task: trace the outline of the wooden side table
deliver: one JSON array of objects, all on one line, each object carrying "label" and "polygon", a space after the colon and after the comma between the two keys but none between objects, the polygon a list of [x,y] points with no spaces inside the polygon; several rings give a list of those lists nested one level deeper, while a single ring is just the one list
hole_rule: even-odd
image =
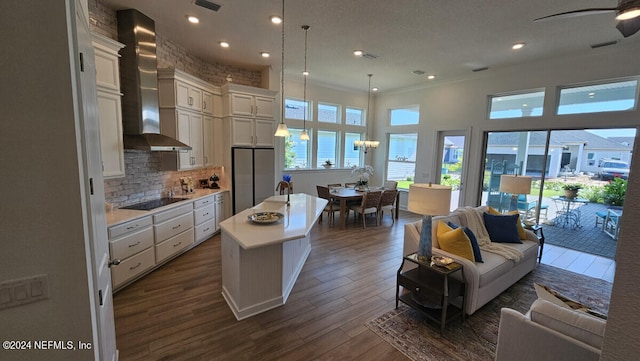
[{"label": "wooden side table", "polygon": [[[396,309],[400,301],[424,313],[427,317],[441,326],[441,332],[443,332],[447,321],[460,316],[463,322],[465,318],[464,311],[464,298],[466,285],[462,276],[460,281],[449,276],[457,272],[462,272],[463,266],[454,262],[447,266],[438,266],[428,261],[424,261],[418,258],[417,252],[404,257],[401,265],[397,273],[396,300]],[[415,263],[418,267],[402,273],[405,262]],[[461,296],[462,307],[455,306],[450,302]],[[400,287],[404,287],[404,292],[400,295]]]},{"label": "wooden side table", "polygon": [[545,239],[542,226],[537,224],[533,224],[535,225],[527,225],[523,228],[530,230],[534,232],[539,241],[540,248],[539,249],[538,262],[540,263],[541,261]]}]

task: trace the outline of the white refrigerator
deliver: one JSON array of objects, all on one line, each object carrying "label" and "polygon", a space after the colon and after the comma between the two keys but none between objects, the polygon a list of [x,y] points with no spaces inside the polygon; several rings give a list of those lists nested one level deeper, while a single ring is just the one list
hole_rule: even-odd
[{"label": "white refrigerator", "polygon": [[232,182],[233,204],[233,215],[262,202],[275,193],[275,166],[274,149],[268,148],[246,148],[234,147],[232,150]]}]

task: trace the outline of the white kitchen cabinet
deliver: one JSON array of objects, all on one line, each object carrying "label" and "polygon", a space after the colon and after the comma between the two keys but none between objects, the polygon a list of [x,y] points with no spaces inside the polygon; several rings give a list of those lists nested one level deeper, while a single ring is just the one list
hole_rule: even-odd
[{"label": "white kitchen cabinet", "polygon": [[224,192],[216,193],[214,197],[215,213],[215,231],[218,231],[220,229],[219,224],[227,218],[226,205],[228,192]]},{"label": "white kitchen cabinet", "polygon": [[125,176],[121,99],[119,72],[119,51],[124,45],[101,35],[93,34],[92,38],[95,55],[97,95],[98,99],[98,114],[100,129],[100,138],[103,174],[103,178],[116,178]]},{"label": "white kitchen cabinet", "polygon": [[154,215],[154,228],[155,240],[156,262],[161,262],[176,254],[190,246],[194,243],[194,219],[192,211],[193,203],[191,202]]},{"label": "white kitchen cabinet", "polygon": [[221,98],[219,90],[215,87],[197,78],[175,69],[158,69],[159,99],[161,127],[161,133],[174,138],[190,146],[192,150],[185,152],[171,153],[167,152],[162,154],[164,170],[191,170],[221,165],[222,154],[216,156],[216,138],[222,138],[220,134],[216,134],[215,119],[216,111],[215,101],[217,96],[219,108]]},{"label": "white kitchen cabinet", "polygon": [[204,197],[194,201],[194,208],[195,238],[196,243],[207,239],[213,235],[217,229],[216,228],[216,216],[215,197],[213,194],[212,196]]},{"label": "white kitchen cabinet", "polygon": [[113,288],[116,289],[131,280],[137,277],[155,265],[154,238],[154,233],[152,225],[152,217],[148,216],[114,226],[108,228],[110,258],[112,261],[119,260],[119,264],[111,268]]},{"label": "white kitchen cabinet", "polygon": [[192,147],[190,151],[170,152],[166,152],[162,154],[163,164],[163,169],[174,170],[190,170],[204,167],[204,144],[205,138],[203,120],[202,114],[174,108],[168,108],[164,109],[160,109],[161,125],[161,133],[176,139]]},{"label": "white kitchen cabinet", "polygon": [[223,108],[223,113],[225,117],[225,123],[228,127],[226,134],[231,138],[231,146],[274,147],[274,139],[275,123],[274,119],[275,111],[275,98],[276,92],[266,89],[257,88],[229,83],[222,86]]}]

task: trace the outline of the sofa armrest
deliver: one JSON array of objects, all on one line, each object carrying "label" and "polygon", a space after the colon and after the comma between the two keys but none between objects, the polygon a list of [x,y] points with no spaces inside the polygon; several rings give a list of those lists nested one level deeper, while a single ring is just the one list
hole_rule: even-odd
[{"label": "sofa armrest", "polygon": [[600,356],[600,350],[563,334],[531,321],[528,317],[512,309],[502,308],[496,350],[496,361],[509,361],[514,360],[527,361],[550,360],[577,360],[598,361]]}]

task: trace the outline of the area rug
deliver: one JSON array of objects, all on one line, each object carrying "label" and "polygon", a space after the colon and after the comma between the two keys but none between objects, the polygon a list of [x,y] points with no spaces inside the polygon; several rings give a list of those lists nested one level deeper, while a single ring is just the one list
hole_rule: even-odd
[{"label": "area rug", "polygon": [[440,327],[428,319],[420,312],[400,303],[399,309],[394,309],[366,323],[367,327],[412,360],[429,361],[494,360],[501,308],[506,307],[525,313],[537,297],[533,286],[534,282],[544,284],[569,297],[606,314],[608,310],[612,284],[603,280],[592,278],[546,265],[540,264],[537,268],[472,315],[467,317],[464,323],[457,319],[447,323],[445,331],[441,334]]}]

